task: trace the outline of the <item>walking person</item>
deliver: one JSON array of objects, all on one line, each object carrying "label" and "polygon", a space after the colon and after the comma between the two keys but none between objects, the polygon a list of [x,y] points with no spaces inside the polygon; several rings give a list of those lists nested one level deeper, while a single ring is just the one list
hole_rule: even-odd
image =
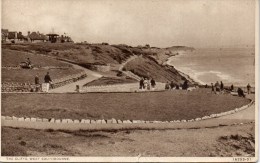
[{"label": "walking person", "polygon": [[152,77],[151,82],[151,86],[153,91],[155,88],[156,83],[154,79]]},{"label": "walking person", "polygon": [[147,89],[147,86],[148,82],[146,77],[144,80],[144,89]]},{"label": "walking person", "polygon": [[234,89],[233,83],[230,88],[231,93]]},{"label": "walking person", "polygon": [[167,80],[167,83],[165,85],[165,90],[169,90],[170,88],[169,82]]},{"label": "walking person", "polygon": [[249,83],[248,82],[247,89],[247,93],[250,94],[251,92],[251,87]]},{"label": "walking person", "polygon": [[173,91],[175,85],[173,81],[171,81],[170,86],[170,87]]},{"label": "walking person", "polygon": [[141,89],[141,91],[144,87],[144,78],[141,78],[140,82],[139,83],[139,89]]},{"label": "walking person", "polygon": [[40,88],[39,78],[37,74],[35,77],[35,91],[38,92]]},{"label": "walking person", "polygon": [[44,81],[46,85],[46,92],[50,91],[49,90],[50,85],[52,81],[51,78],[49,74],[49,73],[48,71],[44,78]]},{"label": "walking person", "polygon": [[216,92],[220,92],[220,85],[218,81],[215,83],[215,86]]},{"label": "walking person", "polygon": [[213,83],[211,83],[211,91],[212,89],[211,93],[215,93],[215,91]]},{"label": "walking person", "polygon": [[223,91],[224,87],[224,85],[222,81],[221,80],[220,87],[221,91]]}]

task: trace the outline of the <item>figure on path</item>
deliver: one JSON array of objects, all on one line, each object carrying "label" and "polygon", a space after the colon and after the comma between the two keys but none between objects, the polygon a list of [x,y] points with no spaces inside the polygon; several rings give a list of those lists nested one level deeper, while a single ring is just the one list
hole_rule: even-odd
[{"label": "figure on path", "polygon": [[35,77],[35,84],[36,88],[35,86],[35,91],[38,92],[40,87],[39,78],[37,74]]},{"label": "figure on path", "polygon": [[221,91],[223,91],[224,87],[224,85],[222,81],[221,80],[220,87]]},{"label": "figure on path", "polygon": [[216,92],[220,92],[220,85],[218,81],[215,83],[215,86]]},{"label": "figure on path", "polygon": [[211,93],[215,93],[215,91],[213,83],[211,83],[211,91],[212,89]]},{"label": "figure on path", "polygon": [[144,78],[141,78],[140,82],[139,83],[139,89],[143,89],[144,87]]},{"label": "figure on path", "polygon": [[233,83],[230,88],[230,91],[233,91],[234,88]]},{"label": "figure on path", "polygon": [[155,88],[156,83],[154,79],[152,77],[151,82],[151,86],[153,91]]},{"label": "figure on path", "polygon": [[171,81],[170,86],[171,89],[173,89],[175,85],[173,81]]},{"label": "figure on path", "polygon": [[188,82],[189,81],[185,80],[182,87],[183,90],[187,90],[188,88]]},{"label": "figure on path", "polygon": [[165,85],[165,90],[169,90],[170,88],[169,82],[167,80],[167,83]]},{"label": "figure on path", "polygon": [[238,96],[241,97],[245,97],[245,95],[242,89],[240,88],[238,88],[237,93],[238,91]]},{"label": "figure on path", "polygon": [[249,83],[248,82],[247,89],[247,93],[250,94],[251,92],[251,87]]},{"label": "figure on path", "polygon": [[148,82],[146,77],[144,80],[144,89],[147,89],[147,86]]},{"label": "figure on path", "polygon": [[52,81],[50,76],[48,71],[44,78],[44,82],[45,82],[47,88],[46,91],[47,93],[49,90],[49,88]]}]

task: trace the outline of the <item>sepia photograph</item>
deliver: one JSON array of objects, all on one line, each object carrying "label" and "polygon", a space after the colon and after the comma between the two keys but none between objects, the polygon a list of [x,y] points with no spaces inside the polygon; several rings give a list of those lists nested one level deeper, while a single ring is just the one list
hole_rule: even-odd
[{"label": "sepia photograph", "polygon": [[259,36],[259,0],[253,0],[1,0],[1,162],[80,162],[195,162],[256,162],[258,158],[258,80],[259,60],[258,56]]}]

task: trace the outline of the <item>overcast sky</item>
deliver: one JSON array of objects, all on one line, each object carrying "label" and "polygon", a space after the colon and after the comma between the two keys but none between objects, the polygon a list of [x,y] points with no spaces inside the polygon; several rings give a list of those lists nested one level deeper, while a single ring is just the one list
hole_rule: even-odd
[{"label": "overcast sky", "polygon": [[135,46],[136,45],[150,44],[152,46],[164,47],[176,45],[182,45],[198,47],[215,46],[225,46],[243,44],[254,44],[255,26],[255,0],[94,0],[2,0],[2,28],[12,31],[21,31],[26,34],[29,31],[39,31],[45,34],[51,32],[53,27],[56,33],[60,34],[67,33],[75,42],[85,41],[93,43],[107,42],[111,44],[117,44],[122,43]]}]

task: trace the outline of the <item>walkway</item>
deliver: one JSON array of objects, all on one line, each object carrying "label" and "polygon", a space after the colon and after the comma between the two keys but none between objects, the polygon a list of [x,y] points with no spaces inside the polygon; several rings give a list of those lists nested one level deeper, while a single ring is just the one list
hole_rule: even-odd
[{"label": "walkway", "polygon": [[87,75],[87,77],[83,79],[76,82],[71,83],[58,88],[52,89],[48,92],[53,93],[68,93],[75,92],[76,88],[76,85],[79,85],[80,89],[81,90],[84,84],[88,83],[101,77],[103,76],[99,74],[83,67],[73,64],[69,63],[67,64],[71,64],[75,69],[79,69],[84,70]]}]

